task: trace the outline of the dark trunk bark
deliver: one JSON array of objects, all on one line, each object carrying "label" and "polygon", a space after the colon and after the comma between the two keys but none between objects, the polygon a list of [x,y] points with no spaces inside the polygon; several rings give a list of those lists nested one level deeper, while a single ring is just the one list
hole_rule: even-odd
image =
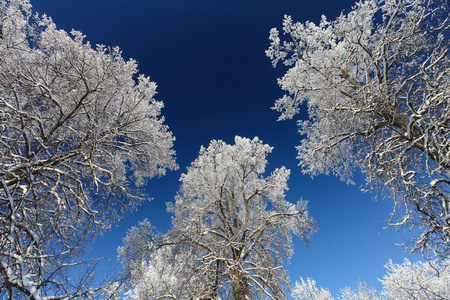
[{"label": "dark trunk bark", "polygon": [[249,290],[247,280],[240,270],[233,271],[232,289],[233,291],[234,300],[248,300],[250,299],[249,294]]}]

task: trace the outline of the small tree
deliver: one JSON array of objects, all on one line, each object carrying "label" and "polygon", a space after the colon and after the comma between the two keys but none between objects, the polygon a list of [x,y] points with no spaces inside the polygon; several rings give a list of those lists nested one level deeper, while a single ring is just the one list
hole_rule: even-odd
[{"label": "small tree", "polygon": [[384,293],[388,299],[404,300],[411,299],[450,299],[450,292],[449,288],[450,282],[450,262],[446,260],[439,262],[433,261],[413,263],[406,259],[402,264],[395,264],[390,261],[385,267],[388,273],[380,280],[383,285]]},{"label": "small tree", "polygon": [[136,61],[123,61],[120,49],[98,45],[94,50],[81,33],[74,31],[70,35],[57,28],[49,17],[31,19],[31,6],[28,0],[0,1],[2,29],[0,46],[0,295],[6,299],[30,299],[92,297],[95,290],[89,286],[91,276],[82,277],[79,283],[69,276],[70,268],[80,266],[86,240],[103,230],[125,213],[133,209],[140,200],[139,195],[129,184],[129,174],[136,185],[140,185],[147,179],[157,175],[164,175],[166,170],[176,168],[172,147],[174,139],[160,114],[163,104],[153,99],[156,85],[143,75],[137,77]]},{"label": "small tree", "polygon": [[[438,299],[450,299],[450,293],[449,289],[450,279],[450,265],[448,260],[411,263],[409,260],[405,259],[403,264],[395,264],[390,261],[385,266],[387,274],[380,280],[383,286],[383,290],[381,293],[374,289],[369,287],[364,283],[360,283],[357,291],[347,288],[342,289],[338,299],[347,300],[371,300],[375,299],[398,300],[404,300],[415,299],[419,300]],[[308,300],[316,299],[319,300],[334,300],[328,290],[316,286],[315,281],[308,278],[306,282],[301,278],[301,282],[297,282],[293,291],[292,296],[297,300],[303,299]]]},{"label": "small tree", "polygon": [[295,299],[302,300],[300,299],[317,300],[334,300],[330,292],[326,289],[316,286],[316,282],[313,279],[309,278],[305,281],[301,278],[301,282],[296,282],[294,289],[293,287],[292,295]]},{"label": "small tree", "polygon": [[157,233],[148,220],[143,220],[139,225],[128,230],[127,236],[124,239],[124,246],[119,248],[119,254],[125,266],[125,272],[129,275],[131,286],[132,286],[126,294],[126,299],[140,300],[155,299],[209,299],[211,287],[207,279],[202,277],[197,269],[199,261],[196,253],[190,245],[184,244],[170,240],[170,236]]},{"label": "small tree", "polygon": [[[181,177],[181,186],[174,204],[169,204],[168,211],[173,213],[172,223],[173,227],[169,233],[158,238],[148,230],[142,235],[142,227],[130,230],[120,253],[127,265],[136,271],[133,265],[145,266],[144,272],[154,274],[162,254],[168,251],[173,254],[164,256],[162,265],[168,272],[165,276],[157,275],[166,282],[169,274],[177,274],[178,282],[166,285],[165,295],[175,294],[180,295],[175,299],[215,299],[222,296],[231,299],[255,299],[261,297],[269,299],[286,299],[285,291],[289,286],[289,281],[282,264],[292,255],[292,233],[308,241],[315,228],[315,222],[308,215],[305,201],[300,201],[295,205],[285,200],[289,171],[283,167],[275,170],[267,177],[263,176],[267,164],[266,156],[273,149],[256,138],[252,140],[236,136],[234,145],[229,145],[222,141],[213,140],[207,148],[201,148],[199,156]],[[143,286],[142,276],[133,278],[135,290]],[[162,293],[158,293],[149,299],[158,299]],[[188,258],[186,259],[177,258],[177,254]],[[192,290],[186,290],[185,286],[192,286]],[[167,246],[172,250],[164,250]],[[182,265],[179,261],[187,261]]]},{"label": "small tree", "polygon": [[334,21],[328,21],[324,16],[318,25],[310,22],[296,23],[287,15],[282,26],[288,40],[281,41],[277,29],[270,31],[271,46],[266,52],[275,66],[280,61],[291,67],[279,81],[280,87],[288,93],[276,102],[274,109],[281,112],[280,120],[293,118],[304,104],[309,114],[309,121],[299,121],[300,133],[306,135],[298,149],[298,156],[303,172],[313,175],[333,173],[348,182],[352,182],[352,175],[357,167],[367,174],[367,184],[374,191],[386,191],[396,204],[390,219],[390,225],[421,228],[422,232],[415,240],[412,250],[427,255],[432,253],[448,257],[450,249],[449,228],[450,140],[450,120],[449,85],[450,63],[448,48],[450,21],[448,0],[419,0],[369,0],[360,2],[347,14],[343,14]]},{"label": "small tree", "polygon": [[[316,283],[313,279],[307,278],[306,283],[301,277],[301,282],[296,282],[295,286],[293,290],[292,295],[295,300],[333,300],[335,299],[328,290],[321,287],[317,287]],[[367,286],[365,283],[360,283],[356,291],[351,289],[347,287],[340,291],[340,296],[336,299],[345,300],[381,300],[386,299],[376,290]]]}]

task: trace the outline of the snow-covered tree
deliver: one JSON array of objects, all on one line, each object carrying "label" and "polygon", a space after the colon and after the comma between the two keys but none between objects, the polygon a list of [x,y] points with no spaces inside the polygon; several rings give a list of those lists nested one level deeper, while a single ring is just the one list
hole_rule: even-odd
[{"label": "snow-covered tree", "polygon": [[[333,300],[335,299],[327,289],[321,287],[317,287],[316,283],[313,279],[307,278],[306,283],[301,277],[301,282],[296,282],[295,286],[292,292],[292,295],[295,300]],[[376,289],[368,287],[365,283],[360,283],[356,291],[351,289],[347,287],[341,290],[338,299],[343,300],[380,300],[384,299],[380,293]]]},{"label": "snow-covered tree", "polygon": [[306,283],[301,277],[301,282],[296,282],[295,286],[292,291],[292,295],[294,299],[322,300],[334,300],[330,292],[326,289],[316,286],[316,281],[310,278],[307,278]]},{"label": "snow-covered tree", "polygon": [[333,173],[344,181],[352,182],[352,175],[357,167],[367,174],[367,186],[375,192],[384,192],[395,201],[395,205],[389,223],[394,226],[420,228],[421,234],[414,239],[412,251],[421,251],[423,255],[436,254],[448,257],[450,249],[449,201],[450,167],[450,119],[449,86],[450,60],[448,51],[450,33],[449,2],[445,0],[366,0],[356,4],[348,14],[341,14],[335,21],[328,21],[324,16],[319,24],[294,22],[290,16],[286,16],[283,23],[284,39],[275,28],[270,31],[271,47],[265,52],[272,60],[274,67],[280,60],[290,68],[279,81],[279,85],[287,94],[275,102],[274,109],[281,112],[280,120],[293,118],[302,109],[307,110],[310,119],[299,121],[300,133],[306,136],[298,147],[298,156],[303,172],[312,175]]},{"label": "snow-covered tree", "polygon": [[154,100],[156,85],[143,75],[137,76],[137,66],[134,60],[124,61],[119,49],[99,45],[93,48],[80,32],[73,31],[69,34],[57,28],[49,17],[31,17],[31,6],[28,0],[1,0],[0,4],[2,35],[0,44],[0,297],[7,299],[56,299],[79,296],[87,299],[96,291],[87,285],[91,276],[82,277],[77,285],[75,278],[69,278],[71,267],[78,268],[86,240],[103,230],[125,213],[135,208],[140,199],[136,188],[150,178],[177,167],[172,147],[174,139],[160,114],[164,103]]},{"label": "snow-covered tree", "polygon": [[383,298],[381,294],[375,289],[370,287],[368,287],[366,283],[362,283],[360,282],[356,291],[348,287],[345,288],[340,291],[340,298],[338,299],[347,300],[382,300]]},{"label": "snow-covered tree", "polygon": [[432,299],[450,299],[450,262],[446,260],[439,262],[435,261],[419,262],[413,263],[406,259],[402,264],[395,264],[390,261],[385,267],[388,273],[381,280],[384,289],[384,293],[388,299],[404,300],[415,299],[421,300]]},{"label": "snow-covered tree", "polygon": [[170,240],[170,236],[157,233],[148,220],[143,220],[138,226],[130,228],[124,240],[124,246],[119,248],[119,255],[124,263],[125,268],[125,272],[129,274],[132,288],[125,293],[125,299],[139,300],[148,299],[207,299],[210,294],[210,289],[209,282],[200,275],[197,270],[197,259],[196,254],[191,245],[182,244],[176,241]]},{"label": "snow-covered tree", "polygon": [[[264,176],[267,163],[266,157],[273,148],[263,143],[257,138],[251,139],[236,137],[234,146],[219,140],[213,140],[207,148],[202,147],[199,156],[181,177],[181,186],[174,203],[168,205],[168,211],[174,214],[172,221],[172,228],[167,234],[158,236],[151,233],[151,226],[143,224],[131,230],[125,240],[125,246],[118,250],[132,273],[141,270],[146,275],[133,276],[134,295],[142,294],[145,278],[161,278],[165,286],[165,297],[169,298],[174,294],[179,295],[175,299],[216,299],[220,297],[227,299],[286,299],[285,291],[289,286],[288,277],[282,266],[293,254],[292,239],[294,233],[307,242],[315,229],[315,222],[308,214],[305,200],[293,204],[285,200],[289,171],[283,167],[276,169],[268,176]],[[159,299],[162,295],[159,291],[153,297],[136,299]],[[160,279],[150,284],[160,286]]]},{"label": "snow-covered tree", "polygon": [[[394,264],[391,260],[385,266],[387,274],[380,280],[383,286],[383,290],[380,294],[376,289],[368,287],[365,283],[360,283],[356,292],[348,287],[341,290],[338,299],[347,300],[371,300],[375,299],[398,300],[407,300],[414,299],[418,300],[439,299],[450,299],[450,292],[449,288],[450,282],[450,264],[448,260],[439,261],[433,260],[432,261],[411,263],[409,260],[405,259],[403,264]],[[334,300],[328,290],[317,286],[314,280],[308,278],[306,282],[301,278],[301,282],[297,282],[293,290],[292,295],[296,300],[311,300],[315,299],[320,300]]]}]

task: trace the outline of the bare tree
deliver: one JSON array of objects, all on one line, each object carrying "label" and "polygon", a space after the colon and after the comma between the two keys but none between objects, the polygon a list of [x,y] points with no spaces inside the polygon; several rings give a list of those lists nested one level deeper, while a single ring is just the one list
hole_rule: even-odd
[{"label": "bare tree", "polygon": [[[289,288],[289,279],[282,266],[293,254],[292,239],[293,233],[307,242],[315,229],[315,222],[308,215],[305,201],[300,201],[295,205],[285,200],[289,171],[283,167],[275,170],[268,176],[263,176],[267,164],[266,156],[273,149],[256,138],[252,140],[236,136],[234,145],[229,145],[222,141],[213,140],[207,148],[202,147],[199,156],[181,177],[181,186],[174,204],[169,204],[168,211],[173,213],[172,228],[168,233],[157,238],[149,229],[142,231],[145,226],[132,229],[125,240],[125,246],[120,249],[120,255],[124,258],[125,264],[140,270],[143,263],[145,275],[135,276],[133,282],[136,299],[165,299],[160,296],[178,293],[173,299],[217,299],[221,297],[229,299],[286,299],[285,291]],[[171,282],[166,289],[147,298],[138,296],[146,292],[145,283],[150,276],[154,278],[163,278],[163,282]],[[162,269],[162,265],[167,272],[159,273]],[[170,281],[174,277],[179,280]],[[167,246],[171,250],[164,250]],[[184,259],[176,255],[183,255]]]},{"label": "bare tree", "polygon": [[136,206],[141,198],[129,181],[130,177],[136,186],[143,184],[147,178],[164,175],[167,169],[177,169],[172,148],[174,138],[160,115],[163,104],[154,99],[156,85],[146,77],[137,75],[136,61],[124,61],[119,49],[98,45],[94,50],[81,33],[74,31],[70,35],[57,28],[49,17],[31,18],[31,6],[28,0],[1,1],[3,33],[0,43],[0,255],[0,295],[13,299],[56,299],[81,297],[92,298],[96,291],[88,285],[90,277],[81,278],[79,285],[69,276],[70,268],[82,265],[81,256],[85,250],[85,242]]},{"label": "bare tree", "polygon": [[425,256],[437,254],[446,257],[450,250],[449,204],[450,162],[449,45],[449,4],[447,0],[368,0],[357,3],[351,12],[343,14],[334,21],[328,21],[324,16],[318,25],[310,22],[296,23],[287,15],[282,28],[288,39],[282,42],[276,29],[271,30],[270,37],[272,44],[266,53],[275,65],[280,61],[290,67],[284,76],[279,79],[279,86],[288,93],[276,102],[274,109],[281,112],[280,119],[289,119],[296,115],[303,104],[309,115],[309,120],[299,121],[300,133],[306,135],[298,149],[298,156],[303,172],[312,175],[333,173],[344,181],[352,182],[352,175],[357,167],[367,174],[367,184],[370,189],[377,192],[384,192],[394,200],[395,206],[389,222],[392,226],[420,228],[421,232],[414,240],[411,250],[420,252]]}]

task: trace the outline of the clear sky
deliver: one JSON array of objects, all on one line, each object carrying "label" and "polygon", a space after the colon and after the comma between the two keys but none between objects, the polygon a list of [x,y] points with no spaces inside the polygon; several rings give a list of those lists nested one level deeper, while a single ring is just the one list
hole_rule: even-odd
[{"label": "clear sky", "polygon": [[301,198],[309,201],[310,215],[316,219],[319,229],[308,247],[296,240],[295,253],[287,267],[293,283],[303,277],[312,277],[320,285],[329,288],[333,295],[346,286],[356,288],[358,281],[366,281],[369,285],[379,288],[378,278],[384,275],[384,265],[390,259],[399,264],[407,256],[402,247],[393,245],[404,242],[405,233],[382,229],[393,204],[388,200],[373,202],[372,195],[360,193],[359,187],[363,182],[361,175],[357,175],[356,186],[348,186],[333,176],[320,176],[315,179],[302,175],[297,164],[295,146],[299,144],[300,137],[294,120],[277,122],[278,113],[270,109],[276,99],[284,94],[277,85],[277,79],[287,70],[279,65],[275,70],[263,52],[269,47],[269,30],[273,27],[281,28],[284,13],[292,16],[295,21],[319,21],[322,14],[332,21],[342,10],[349,12],[354,0],[188,0],[32,0],[35,12],[49,14],[58,27],[68,31],[72,29],[81,30],[92,44],[101,44],[121,47],[125,58],[133,58],[139,62],[139,72],[148,75],[158,86],[156,98],[165,102],[163,113],[170,128],[176,138],[175,149],[180,170],[150,181],[146,189],[147,195],[154,199],[142,205],[138,211],[100,238],[94,246],[94,251],[115,260],[117,249],[128,228],[147,218],[163,233],[170,227],[170,215],[165,212],[166,202],[172,201],[178,189],[180,176],[197,156],[201,145],[208,146],[210,139],[221,139],[232,144],[235,135],[251,138],[256,136],[275,148],[268,158],[270,171],[283,165],[292,170],[287,199],[294,202]]}]

